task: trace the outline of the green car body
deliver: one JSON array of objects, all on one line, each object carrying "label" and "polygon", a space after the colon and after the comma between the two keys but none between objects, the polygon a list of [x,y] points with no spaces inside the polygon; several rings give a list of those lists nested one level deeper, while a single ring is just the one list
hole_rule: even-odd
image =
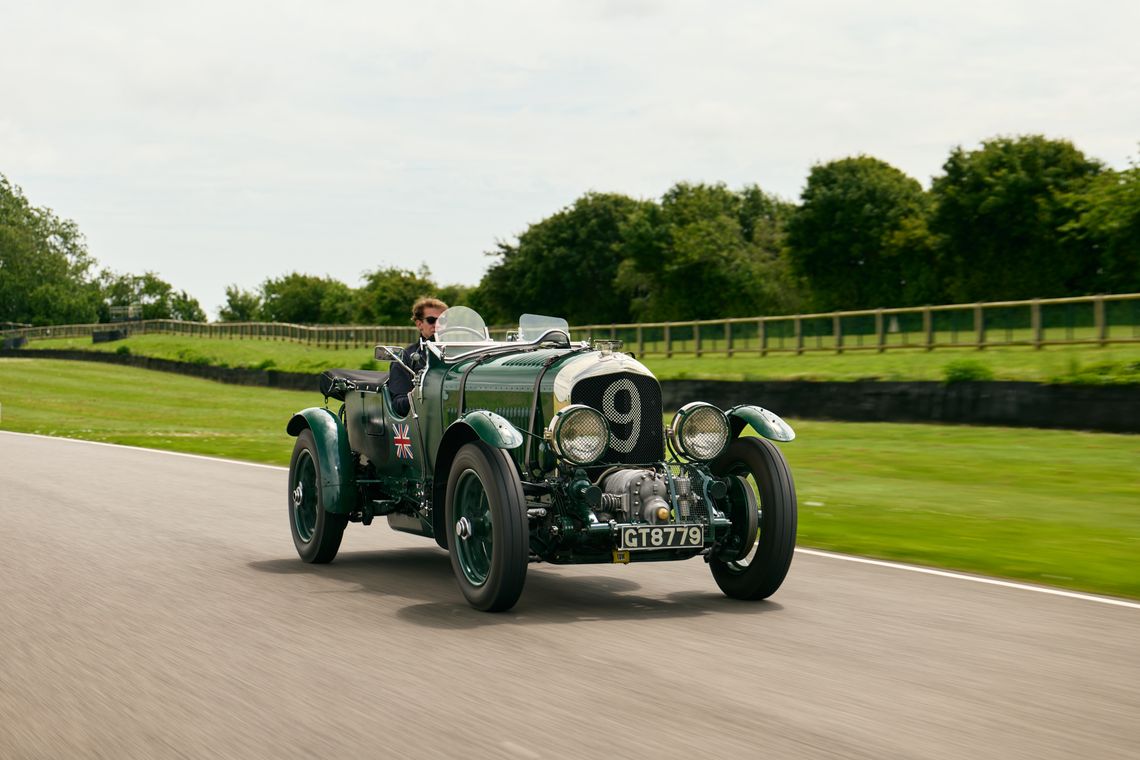
[{"label": "green car body", "polygon": [[[620,563],[705,558],[724,593],[737,598],[766,598],[782,583],[794,550],[796,507],[791,473],[777,448],[762,438],[740,437],[748,425],[764,438],[789,442],[795,434],[779,417],[757,406],[742,405],[726,411],[698,402],[684,406],[665,429],[659,382],[645,366],[610,342],[572,343],[564,321],[524,314],[518,331],[506,341],[490,340],[480,317],[468,308],[454,307],[441,316],[436,342],[426,345],[426,366],[415,368],[410,412],[404,417],[394,413],[384,373],[336,370],[324,374],[325,406],[301,410],[288,422],[287,431],[298,438],[290,470],[289,510],[295,545],[304,560],[324,563],[334,558],[345,524],[384,517],[393,529],[432,538],[450,552],[460,589],[475,608],[508,610],[521,594],[527,563]],[[377,358],[390,358],[395,350],[378,346]],[[344,402],[334,411],[327,406],[330,398]]]}]

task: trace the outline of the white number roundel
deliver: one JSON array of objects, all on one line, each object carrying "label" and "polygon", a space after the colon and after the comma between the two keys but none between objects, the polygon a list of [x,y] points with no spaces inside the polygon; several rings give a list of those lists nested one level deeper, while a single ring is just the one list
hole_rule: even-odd
[{"label": "white number roundel", "polygon": [[[623,453],[630,453],[636,445],[639,437],[641,410],[641,402],[638,390],[631,380],[627,378],[621,378],[610,384],[604,392],[602,402],[602,411],[607,420],[618,425],[630,425],[630,430],[626,437],[622,438],[616,437],[612,424],[610,444],[614,450]],[[617,396],[621,391],[626,391],[631,399],[628,412],[622,412],[618,410],[616,402]]]}]

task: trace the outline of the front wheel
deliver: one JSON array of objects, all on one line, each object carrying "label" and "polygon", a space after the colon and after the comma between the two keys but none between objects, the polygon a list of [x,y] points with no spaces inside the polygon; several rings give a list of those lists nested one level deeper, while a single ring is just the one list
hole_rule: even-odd
[{"label": "front wheel", "polygon": [[484,611],[502,611],[511,608],[521,595],[527,568],[529,543],[524,494],[516,468],[506,453],[477,439],[463,446],[457,454],[451,468],[446,491],[446,529],[452,567],[462,592],[471,606]]},{"label": "front wheel", "polygon": [[291,531],[296,549],[302,560],[308,563],[322,564],[331,562],[337,554],[347,522],[347,515],[329,513],[324,508],[320,485],[320,460],[313,435],[309,429],[305,429],[298,435],[290,463],[289,480],[288,509]]},{"label": "front wheel", "polygon": [[711,470],[718,476],[735,475],[743,486],[753,490],[743,495],[745,504],[758,503],[758,536],[752,551],[747,556],[729,561],[710,559],[710,565],[715,582],[727,596],[738,599],[757,600],[766,598],[775,592],[783,582],[793,557],[797,527],[797,506],[794,482],[785,458],[777,447],[766,439],[749,437],[734,440],[723,455],[712,463]]}]

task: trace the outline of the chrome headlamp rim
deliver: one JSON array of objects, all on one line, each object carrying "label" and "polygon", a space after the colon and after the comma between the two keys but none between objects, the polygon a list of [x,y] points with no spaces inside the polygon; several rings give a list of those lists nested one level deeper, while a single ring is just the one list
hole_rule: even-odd
[{"label": "chrome headlamp rim", "polygon": [[[609,447],[609,427],[604,416],[597,410],[584,404],[571,404],[559,410],[552,418],[547,428],[545,437],[556,457],[574,465],[582,466],[592,464],[602,458]],[[562,439],[563,427],[576,416],[583,414],[595,416],[602,435],[600,439],[601,443],[598,447],[594,456],[576,456],[567,449]]]},{"label": "chrome headlamp rim", "polygon": [[[682,406],[673,417],[668,432],[669,444],[677,454],[692,461],[705,462],[716,459],[726,450],[731,439],[731,427],[726,413],[714,405],[706,402],[694,401]],[[684,436],[684,426],[687,420],[691,419],[694,413],[705,409],[714,411],[720,418],[724,432],[723,439],[715,452],[697,452],[686,446]]]}]

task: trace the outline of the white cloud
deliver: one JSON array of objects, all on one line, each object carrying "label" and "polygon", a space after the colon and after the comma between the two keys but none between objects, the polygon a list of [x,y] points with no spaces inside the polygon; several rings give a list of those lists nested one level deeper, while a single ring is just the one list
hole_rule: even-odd
[{"label": "white cloud", "polygon": [[648,0],[403,4],[335,1],[321,6],[232,0],[179,6],[137,2],[24,4],[5,10],[0,35],[0,169],[39,203],[79,222],[100,262],[124,272],[151,269],[216,310],[228,282],[248,287],[293,270],[333,275],[353,284],[366,268],[426,262],[441,281],[476,282],[488,263],[482,253],[591,189],[656,198],[677,180],[752,183],[794,199],[813,163],[862,152],[882,158],[927,183],[955,144],[971,146],[995,134],[1039,133],[1072,139],[1085,152],[1120,167],[1136,152],[1140,119],[1140,54],[1132,39],[1140,14],[1135,3],[961,2],[951,5],[890,1],[868,6],[837,2],[652,2]]}]

